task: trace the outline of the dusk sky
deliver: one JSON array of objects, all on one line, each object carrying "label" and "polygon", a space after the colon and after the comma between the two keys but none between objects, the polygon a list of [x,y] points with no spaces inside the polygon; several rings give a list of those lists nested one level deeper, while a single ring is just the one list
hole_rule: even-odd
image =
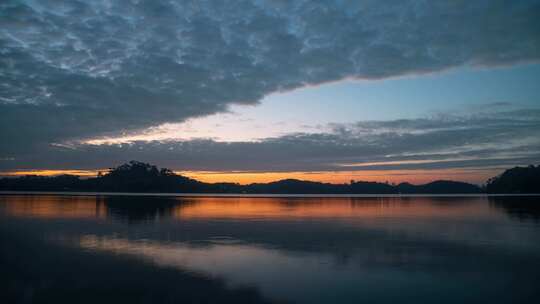
[{"label": "dusk sky", "polygon": [[540,1],[458,1],[391,1],[361,0],[311,1],[261,0],[245,1],[105,1],[7,0],[0,3],[0,175],[73,173],[87,175],[132,160],[148,162],[205,181],[257,182],[291,178],[332,182],[359,180],[421,183],[438,179],[449,179],[480,183],[514,165],[540,164]]}]

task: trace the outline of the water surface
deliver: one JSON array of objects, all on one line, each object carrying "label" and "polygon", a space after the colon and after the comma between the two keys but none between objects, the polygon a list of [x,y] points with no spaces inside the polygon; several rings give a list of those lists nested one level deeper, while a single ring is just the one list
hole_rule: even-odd
[{"label": "water surface", "polygon": [[79,303],[157,302],[214,303],[476,303],[483,300],[492,303],[533,303],[539,299],[540,273],[540,202],[538,197],[319,197],[182,197],[26,195],[0,195],[0,256],[2,296],[9,302],[48,303],[52,302]]}]

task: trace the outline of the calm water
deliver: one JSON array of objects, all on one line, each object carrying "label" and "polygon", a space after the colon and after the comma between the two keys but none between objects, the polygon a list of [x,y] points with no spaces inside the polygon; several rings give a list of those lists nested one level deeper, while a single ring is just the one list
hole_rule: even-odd
[{"label": "calm water", "polygon": [[181,303],[479,303],[540,303],[540,197],[406,197],[326,198],[172,197],[0,195],[0,302],[5,303]]}]

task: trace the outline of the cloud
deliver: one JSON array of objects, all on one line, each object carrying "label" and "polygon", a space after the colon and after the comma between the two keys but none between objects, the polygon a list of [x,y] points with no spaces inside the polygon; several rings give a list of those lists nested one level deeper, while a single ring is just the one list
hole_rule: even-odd
[{"label": "cloud", "polygon": [[96,145],[75,143],[51,146],[40,151],[39,159],[32,153],[18,155],[15,161],[0,161],[0,171],[7,171],[17,169],[86,169],[103,168],[132,159],[150,162],[177,170],[266,172],[271,171],[331,171],[468,168],[499,168],[540,162],[540,140],[536,134],[540,134],[540,109],[522,109],[503,112],[489,112],[458,116],[438,115],[430,118],[384,121],[372,121],[349,124],[335,124],[326,133],[299,133],[252,142],[220,142],[202,139],[182,141],[135,141],[130,143],[106,145]]},{"label": "cloud", "polygon": [[[254,104],[269,93],[348,78],[376,79],[401,75],[433,72],[462,65],[495,66],[538,60],[540,56],[540,1],[507,2],[482,0],[476,1],[326,1],[320,4],[309,1],[120,1],[7,1],[0,5],[0,157],[8,157],[28,153],[40,153],[52,143],[135,130],[223,111],[232,103]],[[330,141],[335,139],[295,136],[261,144],[286,145],[294,152],[296,148],[292,142]],[[216,143],[192,143],[203,148]]]}]

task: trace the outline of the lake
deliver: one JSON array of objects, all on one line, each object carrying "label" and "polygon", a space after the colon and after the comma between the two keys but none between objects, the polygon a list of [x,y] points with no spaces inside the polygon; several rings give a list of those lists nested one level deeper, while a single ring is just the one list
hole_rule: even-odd
[{"label": "lake", "polygon": [[321,303],[511,303],[540,303],[540,197],[431,196],[387,197],[204,197],[79,195],[0,195],[0,303]]}]

